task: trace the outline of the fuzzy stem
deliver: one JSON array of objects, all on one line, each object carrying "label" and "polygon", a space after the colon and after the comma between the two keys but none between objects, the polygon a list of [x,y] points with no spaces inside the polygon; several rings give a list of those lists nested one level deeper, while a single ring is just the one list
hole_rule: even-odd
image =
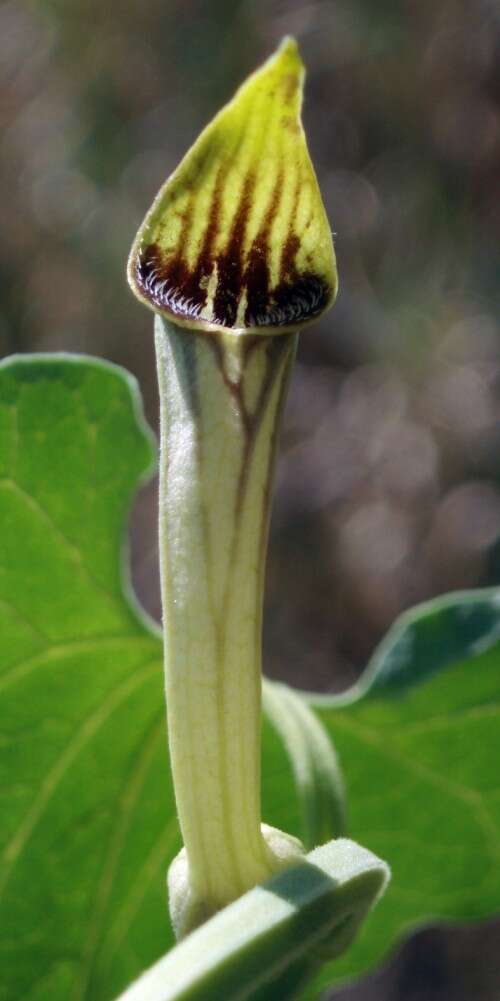
[{"label": "fuzzy stem", "polygon": [[297,341],[297,334],[243,336],[225,332],[208,334],[177,328],[159,316],[156,321],[156,344],[161,407],[160,506],[160,554],[165,646],[165,673],[170,753],[178,812],[188,862],[190,889],[209,911],[217,909],[267,877],[277,868],[261,831],[260,800],[261,649],[262,600],[274,458],[284,399]]}]

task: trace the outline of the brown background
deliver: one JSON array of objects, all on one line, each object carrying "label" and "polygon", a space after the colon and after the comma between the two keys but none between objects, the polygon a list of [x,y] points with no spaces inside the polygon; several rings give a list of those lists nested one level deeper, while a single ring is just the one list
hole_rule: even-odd
[{"label": "brown background", "polygon": [[[150,316],[131,299],[124,282],[124,261],[135,230],[154,193],[207,120],[286,32],[297,35],[308,69],[304,122],[335,236],[342,291],[334,311],[303,337],[285,421],[270,546],[264,653],[267,673],[308,688],[341,689],[353,680],[396,615],[405,607],[446,590],[500,583],[500,335],[497,316],[500,297],[500,13],[497,0],[335,0],[331,2],[148,0],[47,0],[43,3],[11,0],[0,7],[1,145],[0,353],[65,350],[95,353],[129,367],[139,378],[150,422],[157,428],[157,401]],[[336,996],[345,1001],[496,1001],[500,996],[499,924],[465,930],[421,931],[381,972]],[[140,495],[133,514],[132,551],[135,584],[146,607],[159,616],[155,524],[155,485]]]}]

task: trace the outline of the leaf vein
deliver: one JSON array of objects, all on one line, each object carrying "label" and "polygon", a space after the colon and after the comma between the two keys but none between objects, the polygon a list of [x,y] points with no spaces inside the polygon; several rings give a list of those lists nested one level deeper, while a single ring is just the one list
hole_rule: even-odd
[{"label": "leaf vein", "polygon": [[0,880],[0,899],[3,893],[15,866],[37,824],[55,793],[64,776],[73,762],[84,747],[122,702],[155,673],[157,669],[157,658],[153,661],[148,661],[140,673],[135,672],[116,688],[109,698],[84,720],[79,729],[47,774],[32,804],[20,826],[6,847],[3,854],[5,865],[3,874]]}]

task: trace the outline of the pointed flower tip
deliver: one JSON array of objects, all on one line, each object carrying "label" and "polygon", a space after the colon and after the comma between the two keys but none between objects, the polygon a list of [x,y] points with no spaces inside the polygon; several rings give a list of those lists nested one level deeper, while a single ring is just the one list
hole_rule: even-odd
[{"label": "pointed flower tip", "polygon": [[[288,92],[283,84],[282,95],[285,101],[293,97],[299,114],[302,97],[302,92],[305,70],[296,39],[291,36],[285,36],[275,51],[269,58],[252,76],[260,75],[263,79],[267,73],[270,79],[273,75],[288,81]],[[295,83],[295,87],[292,86],[292,78]]]},{"label": "pointed flower tip", "polygon": [[209,124],[157,196],[138,233],[130,255],[128,275],[132,289],[142,302],[179,324],[208,331],[227,330],[237,333],[269,333],[301,329],[332,305],[337,291],[337,277],[331,233],[305,140],[300,118],[304,69],[295,39],[286,37],[273,56],[242,85],[234,97]]},{"label": "pointed flower tip", "polygon": [[283,37],[276,51],[270,59],[276,59],[285,58],[296,63],[299,68],[303,67],[302,59],[301,58],[297,41],[293,36],[289,35]]},{"label": "pointed flower tip", "polygon": [[303,63],[300,52],[298,43],[294,36],[289,35],[284,36],[277,50],[278,53],[285,55],[296,63],[298,67],[303,68]]}]

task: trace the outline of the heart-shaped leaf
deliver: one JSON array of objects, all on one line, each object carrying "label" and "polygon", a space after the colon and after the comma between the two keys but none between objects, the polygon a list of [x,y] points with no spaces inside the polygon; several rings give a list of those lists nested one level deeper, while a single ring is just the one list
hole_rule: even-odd
[{"label": "heart-shaped leaf", "polygon": [[[2,824],[0,828],[0,907],[2,976],[1,1001],[89,1001],[108,1001],[174,943],[167,913],[165,872],[180,843],[166,749],[161,640],[155,627],[138,608],[131,593],[123,558],[123,536],[132,493],[153,462],[153,442],[143,420],[136,382],[115,366],[78,357],[43,356],[13,359],[0,366],[0,664]],[[264,727],[263,813],[266,821],[312,841],[332,835],[316,779],[319,724],[303,704],[300,723],[296,723],[310,768],[296,786],[297,762],[268,721]],[[334,755],[323,734],[323,758],[329,768]],[[274,693],[275,716],[282,700]]]},{"label": "heart-shaped leaf", "polygon": [[402,616],[378,649],[359,685],[340,699],[312,696],[309,700],[335,741],[349,793],[349,832],[390,862],[393,880],[374,918],[370,918],[348,954],[332,967],[325,967],[307,997],[315,998],[320,987],[372,968],[407,929],[440,920],[468,920],[486,917],[500,911],[500,797],[498,776],[500,756],[500,596],[497,590],[451,595],[425,604]]},{"label": "heart-shaped leaf", "polygon": [[[180,845],[166,752],[160,639],[154,626],[137,607],[124,576],[123,535],[132,493],[153,461],[152,442],[143,422],[135,381],[113,366],[87,359],[47,356],[12,360],[0,367],[0,650],[1,756],[0,897],[1,1001],[109,1001],[172,945],[164,884],[166,867]],[[270,689],[274,707],[263,731],[263,817],[269,823],[310,840],[331,836],[341,804],[326,776],[340,789],[319,723],[306,712],[307,702],[334,738],[347,784],[349,832],[392,864],[393,880],[389,892],[346,957],[323,969],[306,995],[311,998],[336,978],[353,976],[369,968],[407,930],[428,920],[482,918],[500,909],[498,760],[500,723],[500,613],[498,596],[488,592],[439,600],[403,617],[380,648],[361,686],[342,699],[291,696],[278,685]],[[305,756],[295,753],[298,740],[306,745]]]}]

